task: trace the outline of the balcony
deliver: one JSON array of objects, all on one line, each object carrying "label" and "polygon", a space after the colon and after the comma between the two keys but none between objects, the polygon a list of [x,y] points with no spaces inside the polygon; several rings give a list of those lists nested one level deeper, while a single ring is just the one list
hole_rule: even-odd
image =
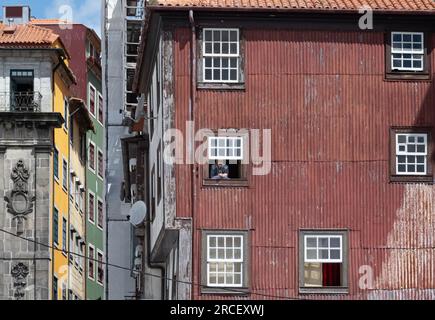
[{"label": "balcony", "polygon": [[0,93],[0,112],[41,112],[41,105],[42,95],[38,92],[10,92],[6,93]]}]

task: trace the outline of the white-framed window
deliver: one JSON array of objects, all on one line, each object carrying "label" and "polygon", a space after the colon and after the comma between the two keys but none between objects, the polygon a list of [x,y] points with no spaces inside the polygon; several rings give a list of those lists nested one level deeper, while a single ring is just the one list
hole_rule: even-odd
[{"label": "white-framed window", "polygon": [[420,32],[391,32],[391,55],[392,63],[391,61],[392,70],[407,71],[424,71],[424,33]]},{"label": "white-framed window", "polygon": [[53,159],[53,171],[54,179],[57,181],[59,181],[59,152],[57,148],[54,148]]},{"label": "white-framed window", "polygon": [[104,105],[103,96],[100,94],[98,94],[98,120],[103,126],[104,124]]},{"label": "white-framed window", "polygon": [[97,249],[97,282],[102,285],[104,282],[104,273],[105,275],[104,268],[104,256],[103,252]]},{"label": "white-framed window", "polygon": [[235,29],[227,28],[223,29],[209,28],[203,28],[203,81],[206,82],[229,83],[237,83],[239,79],[240,51],[240,40],[239,29]]},{"label": "white-framed window", "polygon": [[308,290],[337,290],[344,293],[348,291],[348,252],[347,254],[348,232],[345,230],[301,230],[299,242],[300,251],[299,268],[299,285],[301,291]]},{"label": "white-framed window", "polygon": [[101,229],[103,229],[104,215],[104,205],[103,201],[99,198],[97,202],[97,226]]},{"label": "white-framed window", "polygon": [[209,144],[208,145],[208,156],[209,160],[243,160],[243,137],[209,137],[208,140]]},{"label": "white-framed window", "polygon": [[97,155],[97,160],[98,166],[97,170],[98,172],[98,176],[103,179],[104,179],[104,155],[102,150],[98,148]]},{"label": "white-framed window", "polygon": [[95,278],[95,247],[91,244],[89,244],[88,247],[88,278],[92,280],[96,279]]},{"label": "white-framed window", "polygon": [[304,235],[304,251],[305,263],[341,263],[343,260],[343,235]]},{"label": "white-framed window", "polygon": [[95,195],[91,192],[89,190],[88,197],[88,219],[93,225],[95,222]]},{"label": "white-framed window", "polygon": [[423,133],[396,133],[396,175],[427,175],[428,135]]},{"label": "white-framed window", "polygon": [[91,84],[89,84],[89,97],[88,101],[89,111],[91,115],[95,117],[96,107],[96,95],[97,91],[95,87]]},{"label": "white-framed window", "polygon": [[244,242],[244,237],[241,235],[207,235],[207,286],[212,287],[243,287],[244,281],[244,254],[243,250]]},{"label": "white-framed window", "polygon": [[96,150],[95,143],[90,140],[89,143],[89,152],[88,160],[89,164],[88,165],[90,170],[94,173],[95,173],[95,156]]}]

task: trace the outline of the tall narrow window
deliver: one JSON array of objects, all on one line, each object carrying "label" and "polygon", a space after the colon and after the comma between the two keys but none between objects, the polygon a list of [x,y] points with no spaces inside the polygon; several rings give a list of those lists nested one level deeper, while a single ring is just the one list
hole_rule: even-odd
[{"label": "tall narrow window", "polygon": [[94,248],[90,245],[89,244],[88,251],[88,276],[90,279],[94,279],[95,275],[95,271],[94,267],[95,263],[94,261],[95,257]]},{"label": "tall narrow window", "polygon": [[98,151],[98,173],[99,177],[103,178],[104,176],[104,159],[103,152],[99,150]]},{"label": "tall narrow window", "polygon": [[347,257],[346,246],[347,240],[345,232],[319,231],[305,231],[301,233],[301,260],[300,285],[301,289],[334,289],[332,288],[341,289],[347,287]]},{"label": "tall narrow window", "polygon": [[63,219],[62,228],[62,248],[63,252],[66,252],[67,250],[67,221],[64,217]]},{"label": "tall narrow window", "polygon": [[103,96],[99,94],[98,105],[98,119],[101,124],[103,124],[104,118],[104,109],[103,100]]},{"label": "tall narrow window", "polygon": [[34,92],[34,70],[11,70],[10,84],[11,88],[11,109],[14,111],[38,111],[40,104],[40,100],[39,93]]},{"label": "tall narrow window", "polygon": [[53,276],[53,283],[52,285],[53,289],[52,287],[53,295],[53,300],[58,300],[58,278],[55,276]]},{"label": "tall narrow window", "polygon": [[98,277],[97,279],[100,284],[103,284],[104,280],[104,274],[103,259],[103,255],[102,253],[98,251],[97,255],[98,265],[97,269]]},{"label": "tall narrow window", "polygon": [[62,171],[63,181],[63,187],[66,191],[68,187],[68,166],[67,162],[63,159]]},{"label": "tall narrow window", "polygon": [[64,122],[65,120],[64,125],[65,129],[68,129],[69,115],[69,106],[68,101],[66,98],[64,101]]},{"label": "tall narrow window", "polygon": [[95,146],[93,142],[90,142],[89,147],[89,168],[93,171],[95,171]]},{"label": "tall narrow window", "polygon": [[103,208],[103,202],[98,200],[98,227],[103,228],[104,213]]},{"label": "tall narrow window", "polygon": [[89,193],[88,204],[88,218],[90,222],[94,223],[95,219],[94,218],[95,207],[94,200],[95,202],[94,195],[91,193]]},{"label": "tall narrow window", "polygon": [[59,213],[57,208],[54,208],[53,213],[53,241],[57,246],[59,243],[59,236],[58,232],[59,224]]},{"label": "tall narrow window", "polygon": [[217,29],[205,28],[203,31],[203,81],[206,82],[235,83],[239,81],[240,50],[239,31],[238,29]]},{"label": "tall narrow window", "polygon": [[53,160],[53,169],[54,177],[57,181],[59,178],[59,153],[57,149],[55,147],[54,151]]},{"label": "tall narrow window", "polygon": [[95,99],[96,91],[94,87],[90,86],[89,93],[89,110],[91,114],[95,116]]}]

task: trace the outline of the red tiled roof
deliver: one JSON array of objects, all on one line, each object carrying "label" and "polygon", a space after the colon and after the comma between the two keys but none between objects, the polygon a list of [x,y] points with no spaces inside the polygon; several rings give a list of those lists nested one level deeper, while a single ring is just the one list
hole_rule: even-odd
[{"label": "red tiled roof", "polygon": [[0,23],[0,48],[17,47],[51,47],[54,42],[60,37],[52,31],[52,30],[29,24],[23,25],[18,25],[10,27],[6,25]]},{"label": "red tiled roof", "polygon": [[66,20],[56,19],[31,19],[30,23],[37,25],[57,25],[55,24],[61,25],[71,23]]},{"label": "red tiled roof", "polygon": [[154,8],[203,8],[226,9],[262,9],[301,10],[315,10],[350,11],[358,10],[365,6],[370,6],[373,10],[380,11],[392,11],[433,12],[435,15],[435,0],[156,0],[150,2],[149,7]]}]

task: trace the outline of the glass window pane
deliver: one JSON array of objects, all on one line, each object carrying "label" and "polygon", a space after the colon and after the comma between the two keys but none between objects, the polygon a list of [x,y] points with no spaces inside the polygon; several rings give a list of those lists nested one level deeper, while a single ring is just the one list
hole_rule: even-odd
[{"label": "glass window pane", "polygon": [[329,250],[325,249],[321,249],[320,251],[319,249],[319,259],[329,259]]},{"label": "glass window pane", "polygon": [[239,40],[237,36],[237,33],[239,32],[235,31],[231,31],[230,34],[230,41],[237,41]]},{"label": "glass window pane", "polygon": [[397,140],[398,138],[398,143],[404,143],[408,142],[406,140],[406,136],[404,135],[398,135]]},{"label": "glass window pane", "polygon": [[341,248],[341,239],[339,238],[330,238],[330,247],[333,248]]},{"label": "glass window pane", "polygon": [[421,34],[414,34],[413,37],[413,42],[422,42],[422,38]]},{"label": "glass window pane", "polygon": [[313,260],[317,259],[317,250],[308,249],[306,250],[307,252],[307,259]]},{"label": "glass window pane", "polygon": [[215,30],[213,33],[213,41],[215,41],[220,42],[221,39],[220,32],[219,30]]},{"label": "glass window pane", "polygon": [[403,173],[407,172],[406,171],[406,165],[399,165],[398,168],[398,172]]},{"label": "glass window pane", "polygon": [[234,246],[237,247],[241,247],[241,237],[236,237],[234,240]]},{"label": "glass window pane", "polygon": [[402,39],[400,32],[399,34],[395,33],[397,34],[393,34],[393,41],[398,41],[399,43]]},{"label": "glass window pane", "polygon": [[320,238],[318,239],[319,241],[319,247],[322,248],[328,248],[329,246],[329,238]]},{"label": "glass window pane", "polygon": [[311,237],[309,238],[307,238],[306,243],[307,247],[310,248],[316,248],[317,246],[317,238]]},{"label": "glass window pane", "polygon": [[330,250],[330,259],[339,260],[340,258],[340,250]]},{"label": "glass window pane", "polygon": [[234,252],[234,259],[240,259],[242,258],[241,253],[241,249],[235,249]]},{"label": "glass window pane", "polygon": [[208,30],[204,32],[204,40],[207,41],[212,41],[212,32],[209,30]]}]

